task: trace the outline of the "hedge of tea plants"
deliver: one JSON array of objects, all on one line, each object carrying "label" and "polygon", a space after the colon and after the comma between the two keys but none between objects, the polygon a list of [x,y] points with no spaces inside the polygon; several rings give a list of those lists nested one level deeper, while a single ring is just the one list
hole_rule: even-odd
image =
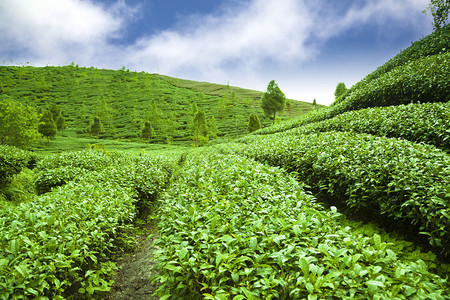
[{"label": "hedge of tea plants", "polygon": [[413,103],[444,102],[450,101],[450,95],[448,92],[450,88],[450,51],[442,54],[425,57],[396,68],[372,81],[361,84],[358,88],[352,89],[352,92],[342,101],[332,106],[308,114],[291,121],[285,122],[256,131],[252,134],[267,134],[279,132],[311,123],[326,120],[348,111],[356,110],[373,107],[378,107],[389,106]]},{"label": "hedge of tea plants", "polygon": [[71,294],[84,294],[90,299],[100,292],[108,291],[112,283],[110,279],[112,273],[116,268],[114,264],[108,261],[108,254],[119,247],[127,247],[131,240],[127,237],[127,233],[143,201],[153,200],[156,194],[161,192],[168,181],[174,160],[151,156],[131,157],[117,153],[110,154],[91,150],[74,153],[51,156],[39,162],[39,172],[53,173],[51,168],[45,172],[43,166],[50,167],[54,161],[56,168],[84,168],[84,174],[80,174],[59,187],[58,179],[50,191],[36,197],[31,201],[20,203],[16,206],[8,205],[0,209],[0,299],[62,299]]},{"label": "hedge of tea plants", "polygon": [[364,79],[357,83],[348,90],[344,97],[342,97],[332,104],[335,104],[344,100],[346,96],[350,95],[352,91],[361,87],[370,81],[376,79],[381,76],[396,68],[411,62],[412,61],[428,56],[436,55],[450,51],[450,25],[448,24],[440,29],[425,37],[413,43],[408,47],[379,67],[373,72],[367,75]]},{"label": "hedge of tea plants", "polygon": [[447,281],[432,272],[433,262],[424,262],[422,254],[412,260],[406,259],[397,251],[393,240],[385,241],[379,234],[363,235],[340,223],[341,216],[335,209],[325,210],[309,195],[305,193],[302,186],[292,177],[280,169],[258,163],[250,159],[230,154],[222,155],[209,150],[188,155],[183,168],[174,182],[161,199],[163,213],[159,225],[160,238],[157,244],[162,248],[155,254],[160,273],[154,279],[162,284],[157,292],[161,299],[235,299],[388,299],[425,298],[444,299],[448,296]]},{"label": "hedge of tea plants", "polygon": [[347,112],[339,115],[331,119],[305,125],[286,132],[290,134],[305,134],[318,132],[335,131],[366,133],[379,136],[394,137],[405,139],[416,142],[430,144],[445,150],[450,150],[450,102],[443,103],[414,103],[406,105],[402,105],[386,107],[377,107]]},{"label": "hedge of tea plants", "polygon": [[242,151],[245,155],[271,165],[279,166],[296,173],[299,179],[309,185],[324,197],[334,199],[339,204],[345,204],[348,212],[369,214],[373,220],[380,216],[386,221],[399,220],[397,225],[411,227],[417,232],[427,235],[430,244],[438,249],[444,256],[450,253],[450,233],[448,229],[450,225],[449,189],[450,185],[450,155],[432,146],[418,144],[403,140],[385,138],[364,134],[336,132],[314,134],[298,135],[277,134],[258,138],[248,144]]}]

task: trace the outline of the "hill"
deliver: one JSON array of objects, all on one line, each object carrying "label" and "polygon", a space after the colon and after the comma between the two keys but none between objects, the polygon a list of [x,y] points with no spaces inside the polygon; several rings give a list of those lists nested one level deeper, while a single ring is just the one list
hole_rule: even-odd
[{"label": "hill", "polygon": [[[150,122],[154,133],[149,143],[165,143],[169,140],[179,143],[189,143],[192,135],[191,125],[194,109],[203,110],[211,128],[217,128],[216,133],[210,133],[211,139],[216,135],[221,138],[234,138],[247,133],[248,119],[253,112],[258,115],[263,126],[268,126],[272,121],[265,116],[260,106],[261,92],[223,85],[195,82],[154,74],[132,72],[122,69],[118,71],[79,67],[74,65],[56,67],[4,66],[0,67],[0,79],[3,89],[2,97],[9,97],[42,111],[49,109],[55,104],[59,106],[68,126],[67,133],[76,132],[78,137],[87,137],[95,115],[99,117],[103,125],[103,130],[99,137],[105,139],[124,139],[139,140],[141,130],[146,120]],[[313,104],[291,100],[292,105],[280,115],[281,119],[287,119],[300,113],[304,114],[313,109]]]}]

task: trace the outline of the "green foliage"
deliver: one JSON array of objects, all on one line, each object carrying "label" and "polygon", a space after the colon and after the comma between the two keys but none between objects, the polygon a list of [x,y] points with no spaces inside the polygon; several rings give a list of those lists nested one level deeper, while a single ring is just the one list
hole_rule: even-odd
[{"label": "green foliage", "polygon": [[90,131],[93,136],[98,136],[101,132],[103,127],[99,117],[95,116],[97,117],[94,117],[93,122],[90,128]]},{"label": "green foliage", "polygon": [[449,78],[450,70],[450,52],[422,58],[411,62],[401,67],[394,68],[389,72],[367,83],[363,86],[354,90],[340,103],[334,106],[335,109],[341,112],[376,106],[384,106],[404,104],[415,102],[446,102],[450,100],[448,91],[450,88],[450,82]]},{"label": "green foliage", "polygon": [[37,132],[38,120],[37,115],[31,107],[22,105],[20,102],[14,101],[8,97],[0,97],[0,144],[14,146],[22,148],[26,148],[30,146],[31,143],[40,137],[38,130]]},{"label": "green foliage", "polygon": [[[418,59],[443,53],[450,51],[450,25],[445,25],[443,28],[415,42],[409,47],[403,50],[384,64],[368,75],[362,80],[349,89],[341,100],[350,94],[354,90],[361,88],[369,82],[389,72],[393,69],[410,63]],[[338,103],[339,101],[334,102]]]},{"label": "green foliage", "polygon": [[0,145],[0,186],[3,186],[7,184],[12,176],[19,173],[27,167],[32,167],[35,162],[36,158],[30,152],[22,150],[12,146]]},{"label": "green foliage", "polygon": [[159,274],[153,279],[162,283],[157,294],[164,299],[354,299],[430,298],[443,299],[448,295],[446,280],[432,273],[433,259],[424,253],[417,252],[417,256],[409,258],[403,256],[401,243],[372,232],[366,235],[350,227],[334,209],[325,210],[315,202],[313,197],[304,192],[301,185],[281,170],[256,163],[250,159],[230,154],[220,155],[210,150],[190,154],[178,178],[162,198],[162,216],[158,225],[160,236],[158,244],[162,249],[156,252]]},{"label": "green foliage", "polygon": [[61,134],[63,134],[63,132],[66,127],[65,120],[63,116],[61,115],[59,115],[56,120],[56,124],[57,130],[61,131]]},{"label": "green foliage", "polygon": [[50,111],[52,115],[53,120],[56,122],[59,116],[61,116],[61,110],[58,104],[53,104],[51,108],[50,107]]},{"label": "green foliage", "polygon": [[141,132],[141,135],[142,139],[147,140],[151,139],[154,134],[154,130],[149,121],[146,121],[143,128]]},{"label": "green foliage", "polygon": [[341,82],[339,82],[336,87],[334,95],[335,95],[335,100],[338,101],[347,91],[347,87],[346,89],[345,83]]},{"label": "green foliage", "polygon": [[[232,138],[246,134],[248,114],[259,112],[262,92],[248,90],[222,85],[183,80],[155,74],[132,72],[125,70],[116,71],[91,68],[83,68],[73,65],[72,66],[39,68],[28,66],[20,67],[0,66],[0,81],[4,88],[3,96],[9,96],[25,105],[30,105],[37,109],[46,110],[54,104],[61,108],[68,128],[72,128],[79,138],[90,138],[90,126],[95,115],[99,116],[104,126],[99,138],[103,139],[127,139],[136,142],[141,142],[141,127],[147,119],[152,125],[155,134],[148,142],[162,144],[166,142],[167,137],[171,136],[175,145],[190,145],[192,140],[192,131],[190,125],[192,118],[190,104],[195,101],[198,109],[204,111],[209,121],[214,115],[221,137]],[[229,97],[233,92],[235,96],[234,100],[221,110],[218,106],[219,101],[226,93]],[[297,111],[299,107],[306,112],[312,108],[310,103],[293,101],[293,110]],[[263,125],[271,124],[271,120],[263,115],[260,120]],[[286,113],[281,113],[282,120],[287,117]],[[236,123],[236,116],[240,121]]]},{"label": "green foliage", "polygon": [[41,134],[49,139],[55,136],[57,132],[57,127],[55,122],[53,119],[52,113],[50,111],[46,111],[41,117],[39,121],[38,130]]},{"label": "green foliage", "polygon": [[208,140],[208,129],[206,121],[205,112],[203,111],[197,111],[194,116],[193,121],[193,136],[195,143],[196,147],[201,146],[205,144]]},{"label": "green foliage", "polygon": [[39,298],[62,299],[68,297],[75,297],[84,294],[86,298],[94,298],[111,288],[111,277],[116,268],[114,263],[108,261],[108,253],[119,250],[127,245],[119,244],[130,240],[127,236],[131,223],[140,209],[149,201],[153,201],[156,194],[161,192],[167,182],[174,163],[179,158],[168,159],[156,156],[129,156],[117,153],[109,153],[90,150],[46,157],[39,163],[38,168],[41,183],[57,182],[57,174],[62,175],[64,170],[84,168],[84,174],[80,173],[65,184],[28,202],[20,203],[12,210],[6,206],[0,210],[0,299]]},{"label": "green foliage", "polygon": [[367,133],[378,136],[394,137],[406,139],[413,142],[429,144],[450,152],[450,102],[444,103],[415,103],[404,105],[385,107],[377,107],[354,111],[346,112],[333,118],[322,121],[301,126],[286,132],[290,134],[305,134],[330,131],[337,131]]},{"label": "green foliage", "polygon": [[256,114],[251,114],[249,118],[248,129],[250,133],[257,130],[261,128],[260,120]]},{"label": "green foliage", "polygon": [[444,255],[450,254],[450,234],[447,228],[450,221],[449,195],[448,188],[450,184],[450,157],[445,153],[431,146],[417,144],[404,140],[381,138],[365,134],[330,132],[330,133],[290,135],[282,133],[271,136],[255,138],[243,151],[246,155],[259,161],[284,168],[289,171],[296,172],[300,178],[315,190],[325,199],[335,199],[338,205],[345,205],[347,211],[360,217],[369,214],[372,221],[379,219],[386,223],[398,220],[394,225],[398,228],[403,227],[405,231],[420,232],[428,236],[429,243]]},{"label": "green foliage", "polygon": [[[438,30],[447,23],[448,23],[448,17],[450,10],[450,0],[431,0],[431,4],[426,8],[431,11],[433,18],[433,26],[435,30]],[[424,14],[426,11],[425,9]]]},{"label": "green foliage", "polygon": [[30,201],[34,198],[35,194],[33,182],[34,182],[34,172],[28,168],[24,168],[20,173],[16,174],[10,178],[10,182],[6,186],[0,190],[4,195],[6,199],[15,203]]},{"label": "green foliage", "polygon": [[286,104],[286,98],[284,94],[275,82],[275,79],[269,82],[266,92],[262,95],[261,104],[263,110],[267,117],[273,115],[273,125],[275,122],[276,113],[283,110]]}]

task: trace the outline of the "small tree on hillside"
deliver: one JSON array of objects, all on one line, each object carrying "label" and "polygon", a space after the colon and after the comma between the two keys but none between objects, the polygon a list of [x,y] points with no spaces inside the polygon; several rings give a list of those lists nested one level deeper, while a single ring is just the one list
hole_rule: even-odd
[{"label": "small tree on hillside", "polygon": [[208,129],[209,135],[212,139],[216,138],[219,132],[217,125],[216,119],[213,115],[210,120],[208,122]]},{"label": "small tree on hillside", "polygon": [[144,127],[141,132],[141,136],[143,138],[141,139],[148,140],[153,137],[154,133],[154,131],[149,121],[146,121],[144,125]]},{"label": "small tree on hillside", "polygon": [[259,119],[257,115],[253,113],[252,113],[249,118],[248,129],[250,133],[257,130],[261,128],[261,124]]},{"label": "small tree on hillside", "polygon": [[335,100],[338,101],[339,101],[342,96],[347,92],[347,89],[344,83],[343,82],[339,82],[336,87],[335,92]]},{"label": "small tree on hillside", "polygon": [[316,109],[317,105],[316,99],[313,99],[313,103],[312,103],[314,111]]},{"label": "small tree on hillside", "polygon": [[95,116],[97,117],[94,117],[93,124],[92,123],[90,130],[91,128],[91,134],[94,136],[98,136],[102,130],[102,125],[99,117]]},{"label": "small tree on hillside", "polygon": [[286,98],[284,94],[273,79],[268,85],[267,90],[262,96],[261,101],[262,99],[262,108],[267,116],[273,118],[273,123],[275,123],[276,116],[276,112],[281,111],[284,109],[286,102]]},{"label": "small tree on hillside", "polygon": [[63,135],[63,132],[66,127],[65,120],[63,116],[62,115],[58,115],[60,116],[56,119],[56,125],[58,130],[61,131],[61,135]]},{"label": "small tree on hillside", "polygon": [[56,122],[56,121],[61,114],[61,110],[58,104],[53,104],[51,108],[50,107],[50,111],[52,115],[53,120]]},{"label": "small tree on hillside", "polygon": [[205,144],[208,140],[208,131],[207,127],[205,114],[204,111],[199,111],[195,114],[194,119],[194,130],[193,135],[196,147],[201,146]]},{"label": "small tree on hillside", "polygon": [[57,127],[55,122],[53,119],[52,112],[48,111],[44,113],[40,119],[38,127],[38,130],[41,134],[49,139],[55,136],[57,131]]}]

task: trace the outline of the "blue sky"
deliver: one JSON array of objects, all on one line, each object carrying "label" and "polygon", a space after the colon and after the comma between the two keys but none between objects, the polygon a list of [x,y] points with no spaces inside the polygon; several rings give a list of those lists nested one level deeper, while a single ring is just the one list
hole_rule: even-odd
[{"label": "blue sky", "polygon": [[427,6],[430,0],[172,0],[0,0],[0,59],[3,64],[15,65],[28,64],[36,66],[77,64],[81,66],[114,69],[125,67],[130,70],[157,73],[194,80],[226,84],[264,91],[269,81],[274,79],[289,98],[311,102],[316,98],[318,103],[329,105],[334,99],[334,90],[340,80],[349,87],[415,41],[432,32],[432,18],[421,13]]}]

